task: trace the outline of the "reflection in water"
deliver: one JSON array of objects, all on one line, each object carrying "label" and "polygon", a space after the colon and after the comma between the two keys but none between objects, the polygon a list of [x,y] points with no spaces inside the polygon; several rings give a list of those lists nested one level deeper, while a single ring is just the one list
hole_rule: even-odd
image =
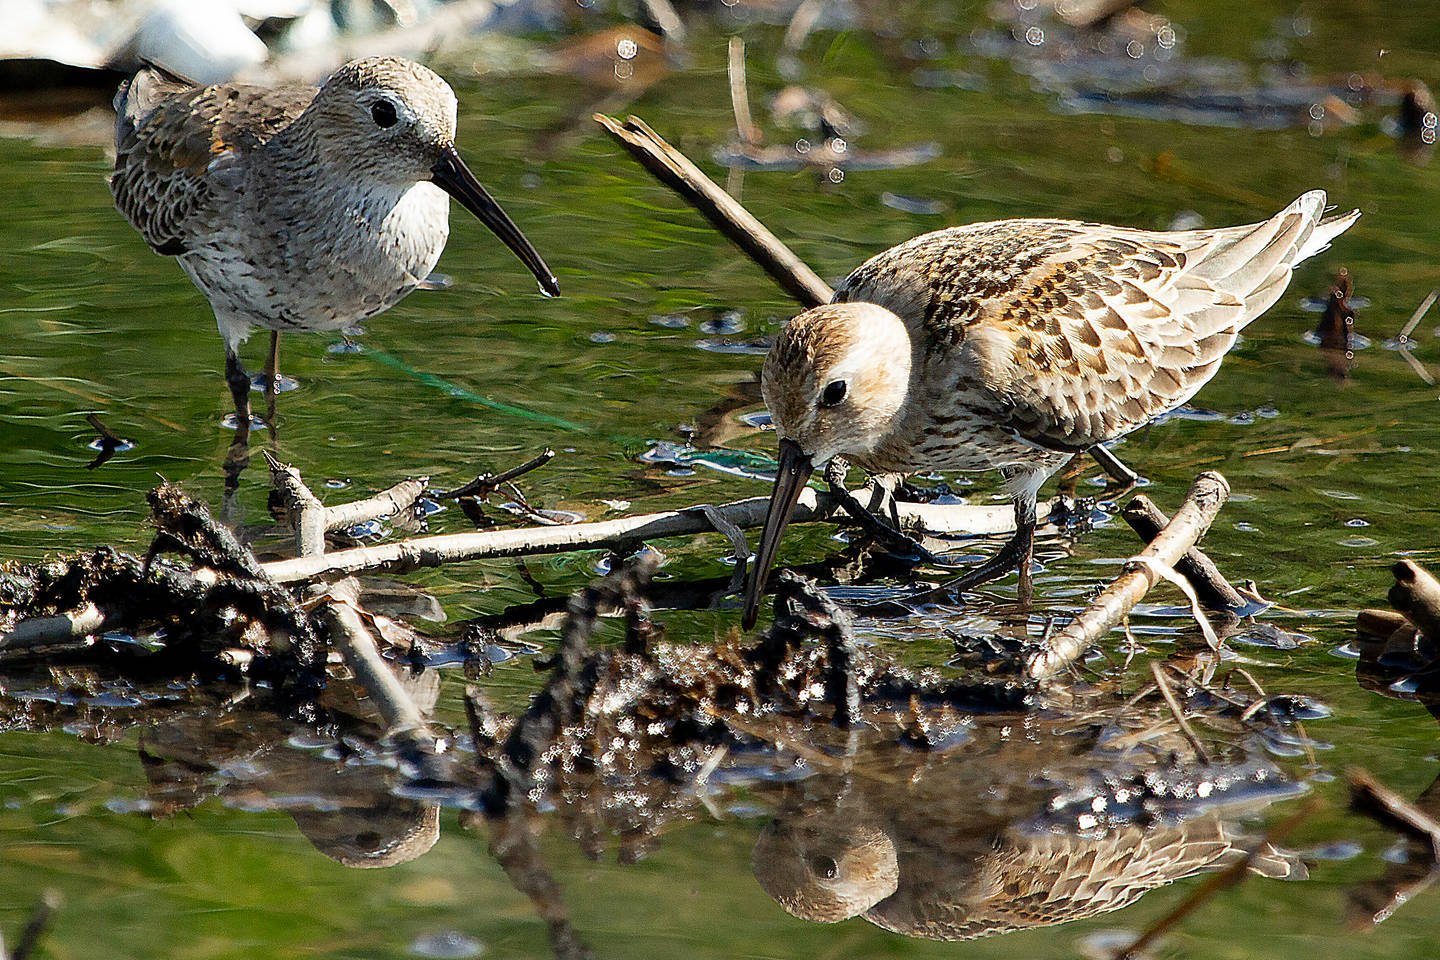
[{"label": "reflection in water", "polygon": [[[87,669],[9,672],[0,700],[0,725],[12,729],[67,729],[104,742],[140,725],[139,754],[149,785],[139,810],[166,817],[214,798],[239,811],[285,811],[320,853],[348,867],[386,867],[423,856],[439,838],[442,802],[462,808],[461,823],[487,832],[490,852],[547,925],[556,957],[585,957],[588,949],[541,854],[540,833],[558,828],[595,857],[613,840],[622,863],[642,859],[668,830],[733,801],[773,811],[754,844],[753,870],[761,888],[793,915],[827,923],[858,916],[895,933],[933,939],[972,938],[1071,920],[1123,907],[1153,888],[1237,861],[1254,845],[1235,821],[1304,790],[1264,754],[1277,743],[1306,743],[1290,700],[1234,688],[1171,664],[1188,735],[1157,689],[1119,690],[1106,683],[1039,689],[1003,680],[911,671],[879,650],[858,646],[842,613],[807,582],[783,575],[776,624],[760,638],[691,646],[663,642],[641,598],[649,568],[627,566],[571,601],[549,680],[522,716],[511,720],[489,708],[477,687],[467,692],[471,738],[421,771],[387,741],[367,702],[343,675],[335,675],[304,721],[284,718],[265,691],[225,693],[172,682],[105,679]],[[1304,878],[1297,858],[1265,845],[1249,865],[1264,877]],[[435,708],[440,673],[396,667],[425,713]],[[614,610],[628,619],[624,645],[589,647],[598,617]]]}]

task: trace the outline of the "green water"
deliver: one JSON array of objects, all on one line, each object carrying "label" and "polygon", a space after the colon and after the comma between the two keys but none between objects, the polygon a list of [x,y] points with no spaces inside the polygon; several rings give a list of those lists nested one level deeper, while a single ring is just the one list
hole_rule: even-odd
[{"label": "green water", "polygon": [[[1364,107],[1360,124],[1321,131],[1190,125],[1154,118],[1066,113],[1007,62],[970,52],[971,31],[994,29],[981,4],[928,3],[867,12],[843,31],[821,25],[799,55],[806,83],[826,90],[866,124],[857,151],[937,142],[941,156],[918,167],[849,171],[838,186],[811,172],[746,172],[743,201],[829,280],[893,243],[943,225],[1012,216],[1062,216],[1162,229],[1185,210],[1212,226],[1258,220],[1312,187],[1365,217],[1328,252],[1301,267],[1284,299],[1253,327],[1194,405],[1221,417],[1171,420],[1131,436],[1116,452],[1151,480],[1151,497],[1171,507],[1199,469],[1220,469],[1236,491],[1206,543],[1221,565],[1281,604],[1267,619],[1315,638],[1296,650],[1243,649],[1266,688],[1311,694],[1336,714],[1312,727],[1325,773],[1361,763],[1411,798],[1437,775],[1434,720],[1419,706],[1361,690],[1350,662],[1329,652],[1350,638],[1354,609],[1381,604],[1396,555],[1436,560],[1436,395],[1384,341],[1440,281],[1440,162],[1410,163],[1379,124],[1390,107]],[[278,451],[337,502],[422,473],[450,487],[554,447],[561,455],[523,484],[534,504],[603,519],[621,499],[632,512],[764,494],[765,484],[702,469],[681,477],[636,459],[656,440],[669,440],[751,379],[760,357],[701,349],[701,324],[739,310],[742,342],[770,334],[795,308],[760,271],[656,185],[588,122],[594,86],[561,76],[466,72],[446,67],[461,96],[460,151],[559,274],[564,298],[544,300],[522,268],[479,225],[458,212],[440,269],[456,278],[452,290],[418,293],[367,325],[364,353],[330,353],[327,335],[287,336],[281,366],[304,386],[281,398]],[[213,801],[170,820],[125,810],[145,789],[133,732],[104,747],[59,730],[0,734],[0,927],[12,936],[39,889],[56,888],[66,900],[44,949],[57,958],[103,955],[221,958],[406,956],[422,935],[459,930],[496,958],[544,955],[545,928],[474,835],[442,813],[442,838],[427,856],[387,871],[350,871],[316,854],[284,813],[251,813]],[[105,543],[141,550],[148,541],[144,492],[162,476],[218,504],[228,432],[220,346],[207,305],[172,261],[152,255],[110,205],[103,149],[0,140],[0,339],[0,558],[26,560]],[[635,867],[590,861],[561,836],[544,841],[579,930],[602,957],[1076,956],[1086,935],[1111,926],[1137,930],[1172,907],[1197,881],[1169,886],[1125,913],[959,946],[907,940],[858,921],[811,925],[783,914],[749,875],[754,815],[671,826],[660,848]],[[1366,936],[1346,931],[1343,902],[1346,885],[1379,875],[1392,835],[1344,812],[1344,787],[1322,779],[1311,786],[1327,805],[1290,840],[1302,850],[1348,838],[1361,852],[1313,864],[1308,883],[1253,881],[1223,894],[1171,935],[1163,956],[1418,957],[1440,940],[1429,893]],[[1178,2],[1162,9],[1184,31],[1182,55],[1225,58],[1258,75],[1266,41],[1322,81],[1352,73],[1440,81],[1440,28],[1428,3]],[[744,25],[725,10],[696,18],[684,63],[628,106],[723,181],[710,153],[734,134],[725,73],[725,36],[738,29],[750,44],[750,92],[771,143],[804,135],[772,125],[761,101],[784,84],[775,62],[784,26]],[[1374,341],[1340,385],[1302,335],[1317,320],[1299,301],[1323,293],[1341,264],[1370,303],[1356,328]],[[1069,611],[1136,546],[1118,523],[1090,532],[1038,580],[1041,610]],[[417,578],[442,599],[452,620],[497,611],[535,596],[512,562],[455,566]],[[669,579],[727,576],[722,538],[663,543]],[[913,662],[942,663],[950,651],[934,627],[864,626]],[[531,561],[527,573],[555,595],[587,582],[597,556],[580,554]],[[732,610],[664,614],[672,637],[696,642],[725,632],[738,618]],[[137,447],[90,472],[91,412]],[[780,562],[814,560],[837,547],[827,530],[798,530],[789,537]],[[489,685],[514,704],[537,682],[523,659],[499,666]],[[263,467],[243,477],[236,516],[264,520]],[[766,453],[773,440],[735,421],[753,402],[725,415],[729,446]],[[1440,373],[1439,311],[1417,327],[1415,357]],[[918,68],[965,71],[981,89],[917,87],[911,76]],[[887,193],[934,203],[937,214],[905,213],[881,202]],[[457,678],[442,693],[441,720],[462,724]],[[911,61],[908,43],[937,37],[938,60]],[[430,519],[437,533],[469,529],[453,508]],[[987,477],[960,492],[984,502],[994,489]],[[263,336],[245,354],[259,368]]]}]

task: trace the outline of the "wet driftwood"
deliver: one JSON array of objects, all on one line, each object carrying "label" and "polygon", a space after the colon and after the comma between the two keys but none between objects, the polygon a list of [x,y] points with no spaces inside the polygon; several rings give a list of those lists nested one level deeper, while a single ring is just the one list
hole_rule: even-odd
[{"label": "wet driftwood", "polygon": [[807,308],[829,303],[834,291],[792,251],[732,197],[712,181],[682,153],[670,145],[637,117],[632,116],[621,122],[602,113],[593,118],[653,175],[706,217],[716,228],[738,246],[782,287]]},{"label": "wet driftwood", "polygon": [[1204,536],[1229,494],[1228,482],[1217,472],[1207,472],[1200,475],[1187,493],[1185,500],[1168,523],[1143,551],[1126,564],[1126,570],[1074,619],[1027,659],[1024,673],[1034,679],[1045,679],[1053,676],[1078,659],[1123,618],[1163,576],[1157,565],[1173,568],[1179,559]]},{"label": "wet driftwood", "polygon": [[[602,548],[630,549],[648,540],[716,531],[712,517],[724,518],[719,532],[728,533],[727,524],[743,530],[763,525],[769,497],[756,497],[721,505],[688,508],[605,521],[432,536],[266,563],[263,572],[278,583],[292,583],[329,575],[381,570],[399,572],[466,560],[523,556]],[[902,529],[922,533],[947,534],[1000,534],[1013,529],[1013,511],[1007,506],[949,505],[895,503],[895,518]],[[803,492],[792,519],[797,522],[833,519],[839,505],[830,493],[808,489]],[[888,494],[878,485],[868,485],[855,494],[868,509],[879,510],[888,500]],[[1040,505],[1038,518],[1042,521],[1054,511],[1056,502]]]},{"label": "wet driftwood", "polygon": [[[1202,604],[1213,609],[1233,612],[1249,609],[1253,604],[1226,579],[1211,559],[1197,547],[1190,547],[1174,565],[1176,570],[1190,582]],[[1169,517],[1148,498],[1142,494],[1131,499],[1122,510],[1121,515],[1128,525],[1147,543],[1153,541],[1170,521]]]}]

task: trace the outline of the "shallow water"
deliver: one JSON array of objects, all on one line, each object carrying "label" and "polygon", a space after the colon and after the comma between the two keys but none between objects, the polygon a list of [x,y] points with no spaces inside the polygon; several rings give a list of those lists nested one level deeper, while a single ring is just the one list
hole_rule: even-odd
[{"label": "shallow water", "polygon": [[[1156,50],[1089,62],[1067,50],[1055,25],[1036,46],[1029,11],[940,2],[822,22],[796,58],[778,58],[782,30],[735,6],[697,18],[684,64],[626,106],[724,180],[712,156],[734,136],[725,73],[725,35],[738,29],[748,40],[753,104],[771,145],[816,135],[772,124],[764,100],[794,78],[827,91],[865,126],[847,142],[853,166],[743,172],[742,199],[824,277],[836,280],[871,253],[929,228],[1008,216],[1063,216],[1163,229],[1183,215],[1212,226],[1257,220],[1314,186],[1365,217],[1328,252],[1301,267],[1284,299],[1250,329],[1191,411],[1137,433],[1115,449],[1169,509],[1200,469],[1220,469],[1235,489],[1206,546],[1233,579],[1252,578],[1277,605],[1260,620],[1307,639],[1233,646],[1268,690],[1314,696],[1334,713],[1307,728],[1330,748],[1290,769],[1325,803],[1288,842],[1313,858],[1306,883],[1253,879],[1215,899],[1168,937],[1171,956],[1419,956],[1437,937],[1428,893],[1367,935],[1346,930],[1346,887],[1381,874],[1395,837],[1346,811],[1340,771],[1359,763],[1411,798],[1438,775],[1435,722],[1423,707],[1360,688],[1339,648],[1353,636],[1353,610],[1382,604],[1395,557],[1436,560],[1434,389],[1390,349],[1357,350],[1349,380],[1337,384],[1305,335],[1317,318],[1303,307],[1344,264],[1367,299],[1355,329],[1377,344],[1395,336],[1440,278],[1440,164],[1408,158],[1385,124],[1394,107],[1357,96],[1360,123],[1331,127],[1308,112],[1320,86],[1346,89],[1351,76],[1440,80],[1440,28],[1426,3],[1181,3],[1164,5],[1180,44],[1159,66],[1193,94],[1207,76],[1248,105],[1298,102],[1300,114],[1228,112],[1134,105],[1123,91]],[[417,474],[449,487],[555,447],[561,456],[521,483],[534,505],[595,519],[638,511],[765,494],[765,481],[746,476],[772,439],[753,427],[756,345],[795,309],[762,273],[655,184],[586,120],[603,90],[581,79],[489,71],[473,77],[452,63],[445,71],[461,92],[461,153],[559,273],[565,297],[547,301],[501,245],[460,212],[441,266],[454,286],[417,294],[369,324],[354,353],[323,334],[285,338],[281,367],[302,386],[280,398],[279,453],[336,502]],[[425,857],[384,871],[349,870],[319,855],[284,811],[235,791],[173,818],[151,818],[134,729],[110,742],[76,722],[64,730],[0,733],[0,925],[12,938],[37,890],[54,887],[67,901],[45,943],[52,956],[143,956],[225,957],[538,956],[547,952],[544,925],[453,809],[441,812],[441,839]],[[103,150],[0,139],[0,187],[7,199],[0,265],[0,558],[26,560],[103,543],[141,550],[148,543],[144,492],[161,475],[218,504],[229,402],[209,308],[173,263],[151,254],[110,205]],[[637,865],[591,860],[556,830],[542,844],[579,931],[600,956],[953,956],[962,948],[900,937],[861,921],[812,925],[784,914],[751,877],[750,850],[768,808],[741,789],[667,828],[662,844]],[[977,609],[927,609],[911,620],[860,620],[861,633],[913,664],[943,665],[955,654],[946,630],[1042,627],[1043,614],[1072,612],[1136,547],[1123,523],[1103,523],[1074,541],[1052,530],[1043,542],[1038,613],[1025,620],[1004,583]],[[452,622],[573,590],[595,575],[595,553],[451,567],[414,577],[440,597]],[[1125,912],[972,943],[966,956],[1073,957],[1105,929],[1141,930],[1200,882],[1192,878],[1159,890]],[[665,582],[730,576],[719,536],[662,543]],[[1195,634],[1168,593],[1135,618],[1136,635],[1156,653]],[[739,618],[734,608],[660,614],[672,639],[695,643],[725,633]],[[682,425],[727,449],[718,466],[644,455],[660,442],[683,443]],[[537,684],[527,656],[499,663],[485,686],[512,708]],[[792,531],[780,560],[810,563],[843,547],[820,527]],[[136,445],[91,472],[89,412]],[[939,155],[914,166],[866,170],[865,154],[935,143]],[[245,475],[233,518],[265,521],[263,467]],[[1416,328],[1414,357],[1440,372],[1439,312]],[[458,675],[440,693],[441,721],[463,726]],[[428,519],[438,533],[470,528],[452,506]],[[990,477],[954,487],[974,503],[996,496]],[[1294,808],[1282,801],[1251,821],[1256,833]],[[264,344],[257,336],[245,355],[258,368]]]}]

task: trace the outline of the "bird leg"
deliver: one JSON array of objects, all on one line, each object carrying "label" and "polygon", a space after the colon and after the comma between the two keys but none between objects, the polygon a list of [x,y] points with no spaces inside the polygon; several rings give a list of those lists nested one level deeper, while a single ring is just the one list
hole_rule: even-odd
[{"label": "bird leg", "polygon": [[266,420],[273,435],[276,422],[276,398],[280,389],[280,375],[278,367],[279,351],[279,331],[271,331],[270,344],[265,371],[265,393],[267,409]]},{"label": "bird leg", "polygon": [[225,375],[233,400],[236,419],[237,440],[243,443],[247,441],[250,427],[250,407],[249,396],[251,388],[251,378],[244,369],[237,352],[227,346],[226,354]]},{"label": "bird leg", "polygon": [[824,478],[831,494],[845,512],[873,537],[893,551],[918,558],[921,563],[941,563],[940,559],[915,540],[870,512],[844,484],[850,465],[842,458],[837,456],[831,459],[824,472]]},{"label": "bird leg", "polygon": [[943,590],[958,594],[1008,574],[1013,569],[1019,572],[1018,597],[1021,603],[1028,604],[1034,594],[1030,568],[1032,560],[1036,519],[1036,501],[1033,494],[1027,497],[1018,495],[1015,500],[1016,532],[996,554],[959,578],[944,584]]}]

